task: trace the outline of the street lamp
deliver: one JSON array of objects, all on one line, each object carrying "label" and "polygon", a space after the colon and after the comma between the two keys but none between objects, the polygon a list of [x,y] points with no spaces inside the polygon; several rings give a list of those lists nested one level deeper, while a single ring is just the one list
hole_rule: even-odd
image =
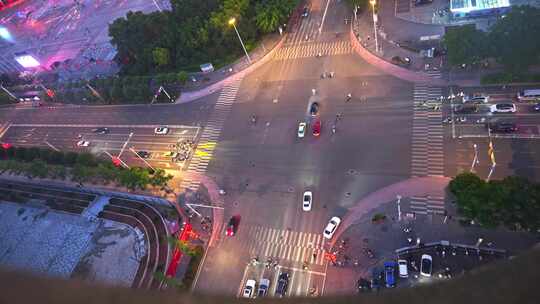
[{"label": "street lamp", "polygon": [[474,152],[475,153],[473,161],[471,166],[471,170],[469,171],[474,172],[474,169],[475,165],[479,163],[478,157],[478,153],[477,144],[473,144]]},{"label": "street lamp", "polygon": [[377,29],[377,16],[375,12],[375,10],[376,0],[370,0],[370,3],[372,7],[373,25],[374,26],[375,44],[375,49],[377,53],[379,50],[378,44]]},{"label": "street lamp", "polygon": [[251,63],[251,60],[247,51],[242,40],[238,31],[235,25],[236,21],[236,19],[234,18],[232,18],[227,22],[230,23],[228,24],[233,26],[236,32],[242,46],[249,63]]}]

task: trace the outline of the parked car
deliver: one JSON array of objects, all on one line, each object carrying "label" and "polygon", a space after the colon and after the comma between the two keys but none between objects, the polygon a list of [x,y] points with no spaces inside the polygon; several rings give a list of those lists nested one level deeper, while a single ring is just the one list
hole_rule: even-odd
[{"label": "parked car", "polygon": [[168,134],[169,130],[169,128],[164,126],[159,127],[155,128],[154,132],[156,133],[154,134],[160,135],[164,135]]},{"label": "parked car", "polygon": [[358,292],[367,292],[371,290],[372,289],[371,282],[364,278],[360,278],[359,280],[358,278],[357,284]]},{"label": "parked car", "polygon": [[517,110],[515,104],[511,103],[502,103],[500,104],[495,104],[490,107],[490,111],[493,113],[515,113]]},{"label": "parked car", "polygon": [[534,111],[540,111],[540,103],[538,103],[533,106]]},{"label": "parked car", "polygon": [[137,155],[142,158],[146,159],[150,157],[151,155],[151,153],[147,151],[141,150],[142,151],[137,151]]},{"label": "parked car", "polygon": [[420,273],[422,276],[431,277],[432,273],[432,258],[431,256],[427,254],[423,254],[421,257]]},{"label": "parked car", "polygon": [[259,288],[257,293],[257,297],[265,297],[267,294],[270,284],[270,280],[265,278],[262,278],[259,284]]},{"label": "parked car", "polygon": [[372,271],[371,288],[374,289],[379,289],[383,283],[384,279],[384,272],[381,270],[377,268],[374,268]]},{"label": "parked car", "polygon": [[328,239],[331,239],[333,235],[337,229],[341,221],[341,220],[339,217],[335,216],[331,218],[325,229],[323,233],[323,236]]},{"label": "parked car", "polygon": [[418,6],[425,5],[433,3],[433,0],[415,0],[414,3],[415,6]]},{"label": "parked car", "polygon": [[77,142],[77,146],[80,147],[87,147],[91,144],[90,143],[89,141],[81,140]]},{"label": "parked car", "polygon": [[298,138],[303,138],[305,137],[306,127],[307,129],[307,124],[304,122],[300,122],[298,128]]},{"label": "parked car", "polygon": [[394,64],[402,66],[408,66],[411,64],[411,60],[409,57],[405,57],[395,56],[391,58],[391,62]]},{"label": "parked car", "polygon": [[490,96],[485,94],[474,94],[470,95],[465,95],[463,98],[463,103],[488,103],[490,99]]},{"label": "parked car", "polygon": [[500,133],[507,133],[514,132],[518,130],[517,126],[514,122],[506,121],[501,121],[493,123],[489,127],[491,132]]},{"label": "parked car", "polygon": [[395,287],[396,283],[395,277],[396,263],[392,261],[390,261],[384,263],[385,283],[385,287],[390,288]]},{"label": "parked car", "polygon": [[302,208],[303,206],[303,211],[310,211],[311,209],[313,196],[311,191],[305,191],[303,197]]},{"label": "parked car", "polygon": [[407,278],[408,276],[408,265],[407,260],[401,259],[398,260],[398,264],[399,276],[402,278]]},{"label": "parked car", "polygon": [[255,289],[256,281],[252,279],[247,280],[247,281],[243,291],[243,297],[246,298],[251,298]]},{"label": "parked car", "polygon": [[93,132],[96,133],[103,134],[107,134],[109,133],[109,129],[105,127],[101,127],[99,128],[93,129]]},{"label": "parked car", "polygon": [[275,294],[281,297],[285,296],[287,291],[289,280],[289,274],[285,272],[281,272],[278,278],[278,283],[276,289]]},{"label": "parked car", "polygon": [[236,233],[237,232],[240,221],[240,216],[238,215],[231,217],[227,225],[226,232],[225,232],[227,236],[234,236]]}]

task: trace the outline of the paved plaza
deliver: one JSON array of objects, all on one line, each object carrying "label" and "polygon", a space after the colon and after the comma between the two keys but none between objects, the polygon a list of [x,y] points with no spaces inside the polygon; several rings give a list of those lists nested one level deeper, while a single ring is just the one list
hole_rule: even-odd
[{"label": "paved plaza", "polygon": [[13,268],[61,278],[67,278],[74,277],[88,281],[120,285],[129,287],[134,279],[139,263],[134,249],[136,244],[136,231],[126,225],[106,220],[90,221],[83,217],[54,211],[41,207],[39,202],[30,202],[24,205],[5,202],[0,202],[0,264],[4,267]]}]

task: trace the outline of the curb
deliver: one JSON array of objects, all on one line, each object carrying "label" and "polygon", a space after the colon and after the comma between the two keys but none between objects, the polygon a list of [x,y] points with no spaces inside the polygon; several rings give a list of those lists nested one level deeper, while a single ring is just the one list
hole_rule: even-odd
[{"label": "curb", "polygon": [[440,176],[428,176],[424,177],[412,177],[407,179],[384,187],[368,194],[356,202],[354,206],[349,210],[343,219],[340,227],[332,239],[329,243],[331,249],[340,237],[350,226],[354,225],[354,222],[380,206],[380,205],[396,199],[396,195],[400,195],[404,197],[431,195],[429,196],[445,196],[445,190],[451,178]]},{"label": "curb", "polygon": [[441,79],[435,79],[426,74],[422,72],[415,72],[395,65],[373,54],[363,47],[356,37],[351,25],[350,34],[350,38],[351,44],[356,53],[363,59],[370,64],[375,67],[388,74],[406,81],[420,83],[429,83],[439,85],[446,85],[446,82]]},{"label": "curb", "polygon": [[276,50],[280,48],[288,34],[284,34],[279,42],[266,54],[262,58],[255,62],[250,65],[244,69],[226,78],[203,89],[182,93],[175,103],[176,104],[188,103],[195,100],[209,95],[221,89],[225,84],[236,80],[241,77],[252,72],[257,68],[268,61],[273,55]]}]

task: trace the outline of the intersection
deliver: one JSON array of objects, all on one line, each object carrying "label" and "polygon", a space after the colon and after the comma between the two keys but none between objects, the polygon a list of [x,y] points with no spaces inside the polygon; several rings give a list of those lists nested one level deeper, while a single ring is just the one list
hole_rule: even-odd
[{"label": "intersection", "polygon": [[[450,177],[464,171],[473,171],[486,179],[492,167],[488,151],[489,142],[493,141],[497,164],[492,177],[497,179],[514,174],[538,180],[540,141],[540,113],[533,111],[531,104],[517,104],[517,113],[494,115],[488,111],[491,104],[511,101],[519,88],[481,87],[464,88],[465,93],[483,92],[493,97],[488,104],[480,105],[477,113],[459,115],[454,113],[454,103],[444,99],[453,88],[429,83],[411,83],[387,74],[357,56],[350,40],[350,15],[342,1],[330,1],[325,14],[326,1],[314,0],[308,17],[299,19],[286,36],[282,46],[273,53],[269,61],[252,73],[232,78],[219,91],[189,103],[162,105],[63,106],[51,108],[0,109],[0,120],[8,126],[3,130],[2,141],[17,146],[39,146],[61,151],[83,151],[114,156],[123,151],[122,161],[131,166],[150,166],[164,169],[182,181],[175,186],[175,192],[199,188],[199,181],[189,178],[191,173],[209,176],[224,192],[224,221],[218,225],[215,245],[209,246],[194,287],[194,291],[209,294],[240,296],[248,279],[270,279],[269,295],[274,295],[280,273],[288,273],[290,280],[287,296],[324,295],[329,264],[325,256],[334,244],[323,237],[323,230],[332,216],[344,218],[370,193],[414,177]],[[410,197],[411,207],[419,215],[446,214],[444,197],[436,196]],[[480,119],[497,116],[518,123],[518,131],[510,134],[490,133]],[[168,154],[184,141],[194,141],[193,148],[186,159],[174,162]],[[301,204],[303,191],[312,191],[314,195],[312,211],[303,211]],[[241,218],[235,236],[226,236],[226,223],[232,216]],[[303,122],[307,124],[305,138],[298,137],[298,125]],[[465,117],[463,122],[443,123],[450,116]],[[157,135],[154,128],[169,127],[169,134]],[[309,113],[313,101],[320,105],[317,115]],[[313,135],[316,120],[321,122],[320,135]],[[108,134],[95,133],[96,128],[109,128]],[[79,140],[89,141],[89,147],[77,147]],[[442,81],[440,73],[430,73],[434,80]],[[149,157],[139,157],[137,151],[148,151]]]}]

